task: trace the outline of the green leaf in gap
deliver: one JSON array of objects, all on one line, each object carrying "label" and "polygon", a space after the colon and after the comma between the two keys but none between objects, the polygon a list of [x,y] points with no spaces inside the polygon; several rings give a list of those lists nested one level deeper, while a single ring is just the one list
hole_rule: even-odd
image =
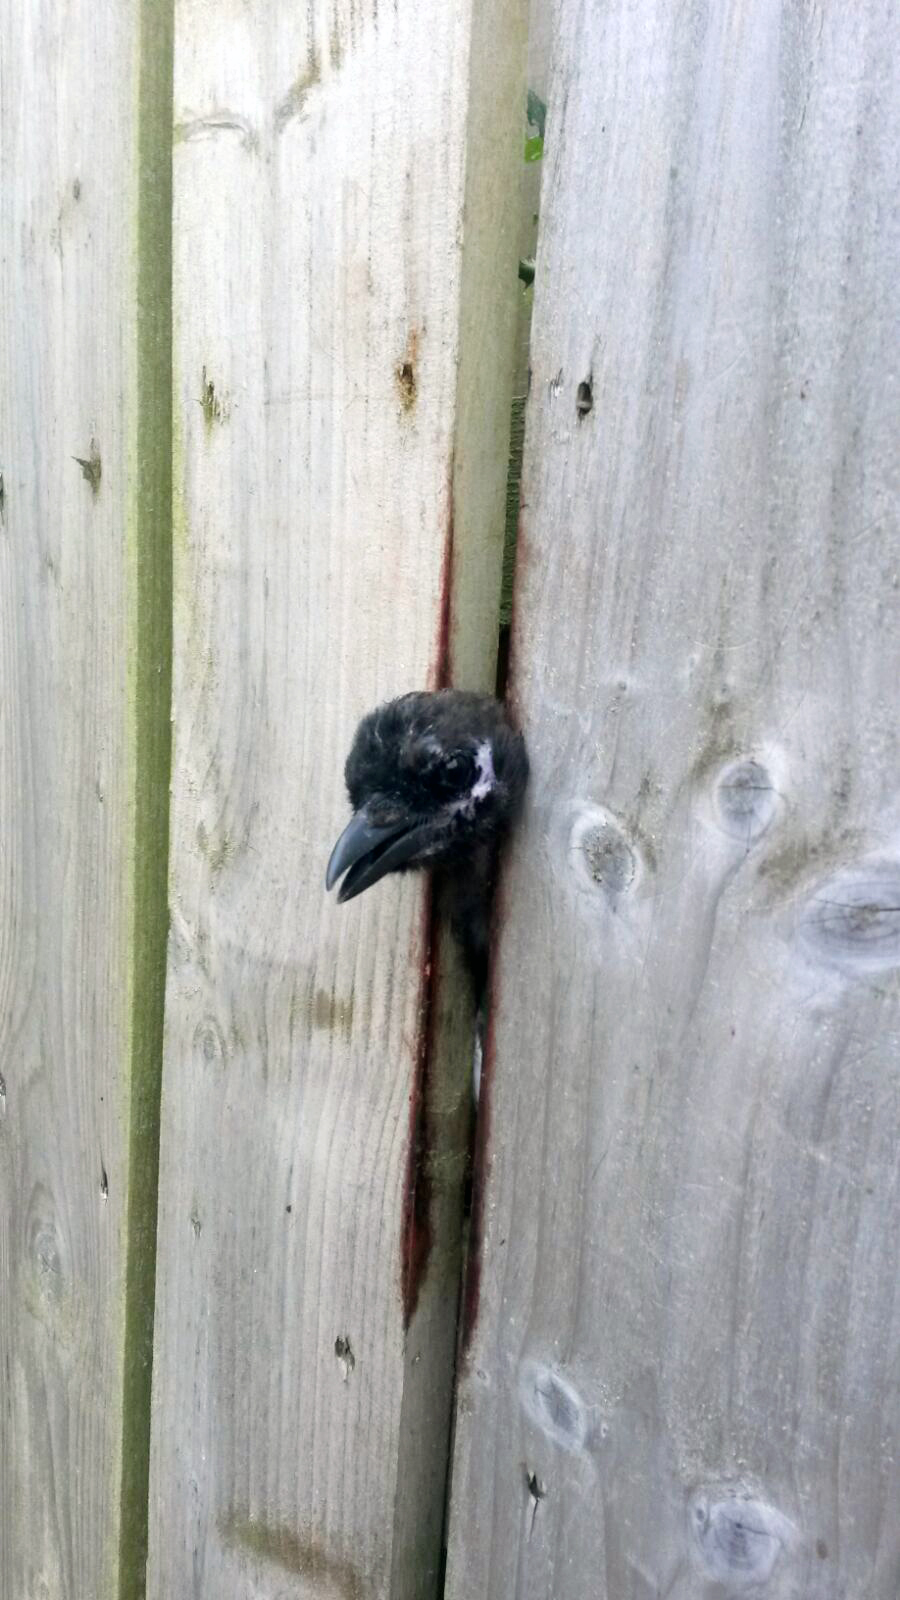
[{"label": "green leaf in gap", "polygon": [[526,110],[527,122],[536,129],[542,139],[545,133],[546,105],[540,97],[532,89],[527,90]]},{"label": "green leaf in gap", "polygon": [[525,163],[532,163],[541,159],[543,152],[544,139],[540,136],[525,139]]}]

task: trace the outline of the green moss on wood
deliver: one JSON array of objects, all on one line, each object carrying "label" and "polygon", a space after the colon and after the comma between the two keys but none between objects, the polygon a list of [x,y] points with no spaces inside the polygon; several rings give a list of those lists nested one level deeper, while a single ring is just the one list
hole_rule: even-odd
[{"label": "green moss on wood", "polygon": [[270,1563],[343,1600],[361,1600],[370,1586],[352,1564],[344,1558],[331,1554],[315,1539],[304,1536],[287,1526],[262,1522],[249,1517],[233,1514],[220,1521],[220,1531],[225,1543],[263,1561]]},{"label": "green moss on wood", "polygon": [[503,559],[500,600],[500,627],[508,627],[511,621],[512,603],[515,570],[522,469],[524,453],[526,399],[524,395],[513,398],[512,407],[509,458],[507,481]]},{"label": "green moss on wood", "polygon": [[302,113],[310,91],[321,83],[321,60],[314,49],[307,66],[294,82],[276,109],[275,118],[276,131],[281,132],[288,122]]},{"label": "green moss on wood", "polygon": [[167,880],[172,608],[171,169],[172,141],[173,0],[140,0],[137,156],[137,409],[132,492],[131,565],[133,582],[130,699],[134,775],[129,1078],[129,1141],[118,1600],[142,1600],[146,1587],[152,1350],[155,1278],[160,1093],[167,924]]}]

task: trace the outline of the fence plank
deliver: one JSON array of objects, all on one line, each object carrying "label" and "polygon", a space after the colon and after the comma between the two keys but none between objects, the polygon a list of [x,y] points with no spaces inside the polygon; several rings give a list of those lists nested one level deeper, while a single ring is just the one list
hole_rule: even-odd
[{"label": "fence plank", "polygon": [[533,759],[530,811],[510,863],[480,1138],[479,1252],[468,1280],[467,1354],[459,1391],[448,1585],[450,1596],[705,1600],[739,1594],[892,1600],[900,1585],[898,1338],[900,1063],[900,795],[897,790],[900,558],[896,505],[898,251],[896,10],[889,0],[822,8],[728,2],[686,14],[665,4],[593,6],[560,4],[543,188],[514,644],[514,680]]},{"label": "fence plank", "polygon": [[0,691],[0,1596],[27,1597],[132,1597],[143,1592],[155,1218],[155,1162],[165,940],[169,595],[169,306],[170,24],[166,5],[0,7]]},{"label": "fence plank", "polygon": [[518,0],[450,6],[439,2],[210,6],[182,0],[176,14],[175,298],[177,394],[173,822],[156,1345],[150,1588],[154,1596],[422,1596],[435,1593],[447,1458],[468,1064],[450,1046],[430,1054],[430,1016],[460,1011],[452,982],[432,996],[429,916],[420,881],[389,882],[346,909],[324,897],[324,865],[346,809],[341,770],[357,718],[380,697],[431,681],[489,682],[494,667],[516,279],[515,227],[524,73]]}]

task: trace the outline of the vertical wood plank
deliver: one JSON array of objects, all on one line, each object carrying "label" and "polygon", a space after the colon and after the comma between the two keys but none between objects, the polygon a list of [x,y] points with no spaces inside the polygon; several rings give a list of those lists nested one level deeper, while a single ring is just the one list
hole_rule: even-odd
[{"label": "vertical wood plank", "polygon": [[0,905],[0,1594],[5,1599],[138,1595],[143,1592],[155,1213],[155,1162],[165,934],[169,620],[169,164],[171,140],[168,8],[149,0],[144,5],[0,7]]},{"label": "vertical wood plank", "polygon": [[719,1600],[748,1593],[786,1600],[893,1599],[900,1583],[900,1399],[897,1388],[900,1086],[900,736],[900,535],[897,522],[898,106],[894,5],[880,0],[850,7],[591,5],[559,5],[539,242],[513,675],[534,766],[528,815],[503,886],[504,919],[481,1119],[476,1258],[468,1280],[467,1350],[459,1389],[448,1583],[452,1599]]},{"label": "vertical wood plank", "polygon": [[180,0],[176,21],[175,297],[176,429],[175,655],[172,859],[154,1399],[150,1592],[155,1596],[427,1596],[437,1591],[448,1445],[469,1066],[444,1023],[465,1014],[451,974],[438,983],[430,914],[420,880],[395,881],[344,909],[323,894],[329,846],[346,816],[341,767],[358,717],[381,697],[430,682],[491,682],[496,632],[516,278],[514,223],[524,74],[518,0],[451,6],[430,1],[210,5]]}]

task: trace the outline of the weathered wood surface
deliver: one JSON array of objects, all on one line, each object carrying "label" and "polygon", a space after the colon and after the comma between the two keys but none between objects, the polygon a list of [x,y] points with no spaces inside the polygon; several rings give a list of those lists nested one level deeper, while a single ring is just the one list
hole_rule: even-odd
[{"label": "weathered wood surface", "polygon": [[[165,96],[167,29],[164,5],[20,7],[0,7],[0,958],[0,1594],[4,1600],[123,1600],[140,1592],[146,1508],[154,1225],[155,1123],[165,941],[165,825],[168,724],[166,550],[168,540],[167,183],[170,124]],[[155,863],[157,890],[148,896],[146,867]]]},{"label": "weathered wood surface", "polygon": [[884,0],[849,7],[597,5],[560,4],[543,189],[514,650],[514,685],[534,763],[530,805],[504,887],[493,1049],[482,1120],[479,1270],[470,1272],[468,1344],[458,1402],[448,1590],[453,1599],[704,1600],[747,1593],[799,1600],[894,1600],[900,1589],[900,1296],[900,912],[900,550],[896,502],[898,270],[896,7]]},{"label": "weathered wood surface", "polygon": [[171,924],[163,1110],[149,1589],[153,1597],[414,1596],[434,1594],[439,1560],[458,1286],[460,1197],[467,1117],[467,1061],[449,1040],[460,997],[452,982],[437,986],[422,881],[390,881],[345,909],[324,895],[324,864],[346,813],[341,767],[358,717],[380,698],[429,681],[491,682],[495,655],[506,441],[514,348],[515,218],[524,77],[518,0],[451,6],[431,0],[345,5],[208,5],[182,0],[176,14],[175,284],[176,384],[175,656]]}]

